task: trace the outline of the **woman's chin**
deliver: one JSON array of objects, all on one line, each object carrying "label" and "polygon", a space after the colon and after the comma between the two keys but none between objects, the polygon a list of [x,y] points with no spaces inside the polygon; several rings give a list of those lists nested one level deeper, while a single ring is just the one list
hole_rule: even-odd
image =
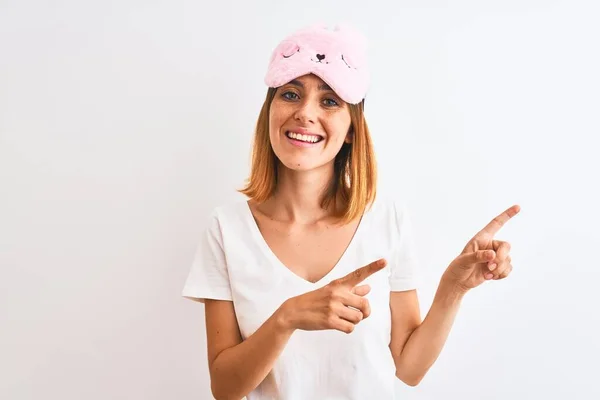
[{"label": "woman's chin", "polygon": [[316,162],[313,160],[299,159],[291,158],[284,160],[280,160],[281,164],[287,169],[294,172],[306,172],[315,170],[320,169],[324,166],[324,164]]},{"label": "woman's chin", "polygon": [[290,162],[286,163],[283,163],[283,164],[287,170],[295,172],[305,172],[310,171],[316,168],[316,166],[311,165],[304,162],[295,162],[288,163]]}]

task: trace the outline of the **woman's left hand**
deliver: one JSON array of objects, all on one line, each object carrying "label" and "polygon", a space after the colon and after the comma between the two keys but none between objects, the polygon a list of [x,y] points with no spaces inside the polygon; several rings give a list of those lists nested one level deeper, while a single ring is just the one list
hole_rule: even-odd
[{"label": "woman's left hand", "polygon": [[512,270],[511,258],[509,254],[511,246],[508,242],[495,240],[494,236],[502,226],[520,211],[520,206],[514,205],[495,218],[469,241],[460,255],[453,260],[443,275],[442,280],[451,285],[461,292],[466,292],[480,285],[487,280],[499,280],[507,277]]}]

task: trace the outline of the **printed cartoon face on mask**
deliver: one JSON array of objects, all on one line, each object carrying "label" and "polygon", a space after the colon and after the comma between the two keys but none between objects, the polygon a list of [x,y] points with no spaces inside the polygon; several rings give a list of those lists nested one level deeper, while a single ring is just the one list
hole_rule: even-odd
[{"label": "printed cartoon face on mask", "polygon": [[293,79],[311,73],[318,76],[325,82],[346,102],[352,104],[358,104],[365,96],[369,82],[366,57],[366,40],[361,33],[347,26],[337,26],[334,30],[330,30],[320,24],[299,31],[286,38],[277,46],[273,52],[266,77],[264,82],[270,87],[278,87],[289,82]]}]

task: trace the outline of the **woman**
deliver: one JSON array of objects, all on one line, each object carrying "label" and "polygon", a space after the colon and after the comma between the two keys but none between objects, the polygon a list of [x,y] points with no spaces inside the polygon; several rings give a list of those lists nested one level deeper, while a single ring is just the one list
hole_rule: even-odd
[{"label": "woman", "polygon": [[266,79],[269,90],[257,123],[251,173],[247,186],[242,191],[250,200],[217,208],[203,237],[182,295],[205,303],[208,356],[212,392],[217,399],[367,399],[393,399],[395,377],[412,386],[417,385],[440,354],[464,294],[488,280],[504,279],[512,270],[508,243],[493,239],[499,228],[519,211],[519,206],[511,207],[478,233],[449,265],[442,277],[433,303],[425,319],[421,319],[416,289],[417,265],[407,209],[399,202],[376,198],[376,167],[369,131],[363,115],[364,99],[368,84],[365,38],[347,26],[332,31],[318,25],[294,33],[274,49]]}]

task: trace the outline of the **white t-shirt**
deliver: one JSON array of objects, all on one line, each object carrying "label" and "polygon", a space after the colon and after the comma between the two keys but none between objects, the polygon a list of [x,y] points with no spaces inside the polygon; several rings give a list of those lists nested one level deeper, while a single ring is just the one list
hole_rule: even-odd
[{"label": "white t-shirt", "polygon": [[182,293],[186,297],[203,302],[206,298],[233,301],[239,327],[244,340],[253,334],[278,308],[287,299],[316,289],[380,258],[386,258],[389,264],[360,284],[370,284],[371,290],[367,297],[371,307],[371,316],[360,322],[351,334],[334,330],[312,331],[296,330],[267,377],[256,389],[247,395],[247,400],[283,399],[287,400],[328,399],[394,399],[395,367],[389,346],[391,333],[390,292],[415,289],[417,284],[417,261],[407,208],[395,201],[377,199],[371,208],[365,212],[348,247],[334,268],[318,282],[312,283],[300,277],[283,265],[271,250],[262,235],[245,200],[216,208],[212,214],[208,227],[201,239],[197,252]]}]

